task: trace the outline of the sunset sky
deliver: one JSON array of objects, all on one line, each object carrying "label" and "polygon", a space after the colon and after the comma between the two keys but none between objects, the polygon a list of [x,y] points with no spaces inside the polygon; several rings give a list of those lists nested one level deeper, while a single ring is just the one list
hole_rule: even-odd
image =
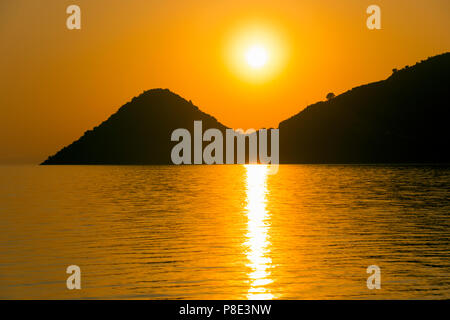
[{"label": "sunset sky", "polygon": [[[227,126],[237,128],[277,127],[279,122],[297,113],[310,104],[324,99],[328,92],[341,93],[355,86],[387,78],[393,70],[450,50],[450,2],[446,0],[415,1],[411,0],[303,0],[253,1],[237,0],[216,1],[194,0],[185,1],[119,0],[50,0],[40,1],[18,0],[1,0],[0,5],[0,163],[38,163],[107,118],[131,98],[151,88],[167,88],[192,102]],[[368,30],[366,26],[366,9],[371,3],[381,6],[382,30]],[[80,5],[82,24],[81,30],[67,30],[66,25],[66,7],[72,4]]]}]

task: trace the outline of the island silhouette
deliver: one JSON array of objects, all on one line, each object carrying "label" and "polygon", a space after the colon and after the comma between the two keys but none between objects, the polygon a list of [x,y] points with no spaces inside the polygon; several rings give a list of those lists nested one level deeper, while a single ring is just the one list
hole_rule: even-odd
[{"label": "island silhouette", "polygon": [[[450,53],[444,53],[400,70],[394,69],[392,75],[384,80],[357,87],[337,96],[330,92],[325,100],[309,106],[297,114],[279,124],[280,163],[450,163],[449,132],[448,126],[450,111]],[[145,92],[124,105],[99,126],[85,132],[83,136],[44,161],[42,165],[75,164],[172,164],[170,155],[172,147],[177,143],[170,140],[171,134],[176,128],[185,128],[192,131],[194,121],[202,121],[204,131],[213,127],[223,132],[228,128],[210,115],[203,112],[195,105],[167,89],[152,89]]]},{"label": "island silhouette", "polygon": [[83,136],[68,146],[62,149],[42,163],[43,165],[59,164],[171,164],[171,149],[176,142],[171,142],[171,133],[178,128],[186,128],[192,130],[194,121],[201,120],[204,130],[215,128],[224,132],[227,128],[211,116],[203,112],[189,101],[166,89],[152,89],[145,92],[119,108],[119,110],[98,126],[85,132]]}]

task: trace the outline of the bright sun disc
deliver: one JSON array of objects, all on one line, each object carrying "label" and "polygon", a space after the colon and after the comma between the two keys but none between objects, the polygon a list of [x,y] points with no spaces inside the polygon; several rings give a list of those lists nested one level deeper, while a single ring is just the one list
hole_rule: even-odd
[{"label": "bright sun disc", "polygon": [[229,31],[226,40],[223,53],[230,69],[240,81],[247,83],[258,84],[262,84],[271,81],[287,69],[286,65],[288,61],[288,49],[287,45],[288,42],[283,29],[274,24],[267,24],[252,21],[254,22],[239,23]]},{"label": "bright sun disc", "polygon": [[251,46],[246,53],[246,58],[248,65],[254,68],[260,68],[264,66],[266,64],[268,57],[267,53],[264,47],[258,46]]}]

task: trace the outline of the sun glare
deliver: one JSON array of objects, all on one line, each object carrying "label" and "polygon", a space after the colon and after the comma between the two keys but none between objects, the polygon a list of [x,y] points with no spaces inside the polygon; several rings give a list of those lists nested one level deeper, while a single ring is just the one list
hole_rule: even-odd
[{"label": "sun glare", "polygon": [[258,69],[264,66],[266,63],[268,59],[268,55],[266,49],[263,47],[258,45],[254,45],[248,49],[245,55],[248,65],[254,68]]},{"label": "sun glare", "polygon": [[287,62],[287,52],[286,41],[284,33],[278,26],[265,23],[251,23],[247,24],[239,24],[231,28],[226,45],[226,61],[228,61],[231,71],[241,80],[253,83],[263,83],[274,78],[284,70]]}]

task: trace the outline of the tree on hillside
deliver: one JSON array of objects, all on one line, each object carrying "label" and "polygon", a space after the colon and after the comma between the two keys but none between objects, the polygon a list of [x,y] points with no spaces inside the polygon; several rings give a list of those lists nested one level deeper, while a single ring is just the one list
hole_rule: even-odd
[{"label": "tree on hillside", "polygon": [[327,94],[326,97],[326,98],[328,101],[334,98],[335,98],[335,94],[331,92]]}]

